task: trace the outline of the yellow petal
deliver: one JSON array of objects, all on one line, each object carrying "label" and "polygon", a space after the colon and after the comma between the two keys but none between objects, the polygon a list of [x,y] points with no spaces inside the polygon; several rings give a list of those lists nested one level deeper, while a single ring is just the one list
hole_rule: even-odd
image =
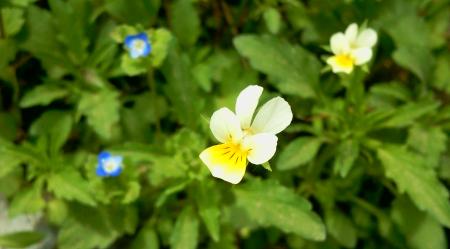
[{"label": "yellow petal", "polygon": [[201,153],[199,157],[208,168],[213,176],[234,184],[239,183],[242,179],[245,173],[247,164],[247,152],[241,149],[239,145],[228,143],[222,144],[213,146],[206,149]]}]

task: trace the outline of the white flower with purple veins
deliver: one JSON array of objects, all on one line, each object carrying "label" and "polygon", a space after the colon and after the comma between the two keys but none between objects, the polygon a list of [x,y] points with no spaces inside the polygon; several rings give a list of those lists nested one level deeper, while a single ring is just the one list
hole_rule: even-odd
[{"label": "white flower with purple veins", "polygon": [[362,65],[368,62],[372,56],[372,47],[377,43],[377,34],[372,28],[358,29],[357,23],[353,23],[347,27],[345,33],[340,32],[333,35],[330,40],[331,51],[334,53],[334,56],[329,57],[326,62],[331,66],[333,72],[336,73],[343,72],[348,74],[352,72],[355,65]]},{"label": "white flower with purple veins", "polygon": [[141,57],[145,57],[151,53],[152,47],[147,35],[145,32],[144,32],[134,35],[128,35],[125,39],[124,43],[129,52],[130,57],[134,59]]},{"label": "white flower with purple veins", "polygon": [[114,156],[107,152],[101,152],[98,156],[98,162],[96,170],[96,174],[101,177],[114,177],[119,176],[123,168],[123,163],[122,165],[123,157],[121,156]]},{"label": "white flower with purple veins", "polygon": [[208,168],[213,176],[234,184],[240,183],[245,173],[248,161],[256,165],[263,164],[270,160],[276,152],[277,142],[277,134],[283,130],[291,123],[293,116],[290,106],[283,98],[279,97],[273,98],[264,104],[254,116],[263,88],[256,85],[251,85],[244,89],[238,96],[234,112],[227,108],[222,108],[213,113],[210,122],[210,128],[214,136],[220,143],[204,150],[199,157]]}]

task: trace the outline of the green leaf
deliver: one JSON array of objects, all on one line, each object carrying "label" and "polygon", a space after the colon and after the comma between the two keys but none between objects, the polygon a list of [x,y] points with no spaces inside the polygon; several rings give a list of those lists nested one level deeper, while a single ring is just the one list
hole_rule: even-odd
[{"label": "green leaf", "polygon": [[69,94],[68,90],[56,85],[50,84],[42,84],[25,93],[21,100],[19,104],[21,108],[26,108],[35,106],[39,105],[46,106],[52,102],[58,99],[64,98]]},{"label": "green leaf", "polygon": [[4,30],[5,33],[7,37],[13,36],[19,32],[23,26],[25,22],[24,16],[24,12],[22,9],[18,8],[4,8],[0,10],[3,18]]},{"label": "green leaf", "polygon": [[160,67],[163,63],[167,56],[168,52],[172,39],[172,35],[168,30],[163,28],[159,28],[154,31],[150,38],[152,45],[152,50],[151,55],[152,65],[155,67]]},{"label": "green leaf", "polygon": [[406,192],[411,198],[417,207],[428,212],[438,221],[445,226],[450,227],[450,204],[448,198],[448,191],[444,185],[440,182],[431,168],[424,165],[423,159],[414,154],[409,152],[403,148],[392,145],[383,145],[383,148],[378,148],[377,154],[385,169],[386,176],[396,182],[400,192]]},{"label": "green leaf", "polygon": [[48,180],[48,190],[52,192],[59,198],[67,200],[75,200],[88,205],[94,206],[96,203],[92,196],[90,187],[86,180],[84,180],[78,172],[74,170],[65,170],[51,175]]},{"label": "green leaf", "polygon": [[118,92],[104,89],[96,93],[84,92],[78,104],[78,113],[87,117],[87,121],[90,126],[95,130],[98,135],[105,139],[111,139],[113,131],[113,127],[118,123],[120,117],[119,114],[120,103],[118,99]]},{"label": "green leaf", "polygon": [[448,72],[448,68],[450,68],[450,53],[446,53],[438,58],[437,64],[434,73],[432,84],[439,89],[443,90],[448,94],[450,94],[450,75]]},{"label": "green leaf", "polygon": [[159,242],[158,237],[154,229],[148,227],[144,227],[144,228],[140,230],[137,236],[133,241],[131,244],[130,249],[158,249],[159,247]]},{"label": "green leaf", "polygon": [[30,128],[30,134],[36,136],[41,136],[47,138],[49,143],[48,148],[51,153],[55,153],[64,145],[68,138],[70,134],[73,122],[73,119],[70,113],[59,111],[47,111],[42,115],[34,122]]},{"label": "green leaf", "polygon": [[105,8],[107,12],[124,23],[131,24],[142,24],[146,26],[151,23],[155,21],[158,15],[157,14],[159,10],[161,4],[161,0],[136,0],[132,1],[124,0],[110,0],[105,3]]},{"label": "green leaf", "polygon": [[338,146],[336,155],[337,155],[334,162],[334,171],[340,174],[341,177],[346,177],[351,169],[356,159],[358,158],[359,154],[359,143],[353,139],[349,139],[344,141]]},{"label": "green leaf", "polygon": [[323,141],[319,138],[313,137],[301,137],[294,140],[284,148],[279,157],[277,161],[277,168],[280,170],[287,170],[295,168],[304,165],[313,159],[316,155]]},{"label": "green leaf", "polygon": [[145,73],[148,69],[149,71],[150,63],[150,57],[131,58],[129,54],[128,53],[124,53],[121,57],[121,67],[124,73],[129,76],[134,76]]},{"label": "green leaf", "polygon": [[114,228],[110,221],[112,216],[104,208],[98,207],[94,208],[90,207],[73,204],[71,204],[69,211],[69,216],[62,225],[58,235],[58,247],[62,249],[75,249],[98,248],[107,248],[118,237],[119,233]]},{"label": "green leaf", "polygon": [[200,20],[195,7],[194,9],[193,0],[175,0],[171,5],[171,22],[172,30],[175,35],[178,39],[182,45],[191,46],[195,44],[199,36],[201,31],[200,26]]},{"label": "green leaf", "polygon": [[212,181],[200,182],[197,188],[195,197],[198,207],[199,216],[201,217],[210,235],[215,242],[219,241],[220,237],[220,218],[221,212],[219,208],[220,204],[219,199],[220,193],[217,189],[217,186],[214,185]]},{"label": "green leaf", "polygon": [[273,8],[269,8],[264,11],[263,16],[265,23],[269,32],[273,34],[277,34],[279,31],[281,27],[281,16],[277,9]]},{"label": "green leaf", "polygon": [[441,128],[436,126],[431,126],[415,125],[410,128],[408,138],[407,144],[416,151],[423,155],[425,159],[426,165],[434,168],[438,166],[441,154],[446,150],[447,146],[447,135],[443,132]]},{"label": "green leaf", "polygon": [[336,208],[326,212],[325,220],[328,232],[343,246],[347,248],[355,248],[357,240],[356,229],[352,222],[346,215],[341,212]]},{"label": "green leaf", "polygon": [[402,127],[410,125],[417,119],[422,116],[432,112],[436,110],[440,106],[439,102],[430,101],[424,102],[426,101],[417,103],[412,102],[398,108],[392,112],[391,117],[382,123],[382,127]]},{"label": "green leaf", "polygon": [[30,246],[37,243],[43,239],[44,237],[42,233],[30,231],[25,231],[23,232],[17,232],[0,236],[0,245],[1,247],[14,248],[22,248]]},{"label": "green leaf", "polygon": [[[430,38],[429,30],[426,26],[423,18],[419,17],[418,12],[416,8],[411,1],[401,0],[396,1],[391,1],[386,5],[380,20],[379,26],[383,27],[392,38],[396,44],[397,49],[393,55],[395,61],[400,65],[408,69],[418,76],[423,82],[429,82],[435,62],[434,58],[431,52]],[[409,28],[414,26],[414,29]]]},{"label": "green leaf", "polygon": [[[181,54],[172,47],[169,51],[168,57],[163,66],[163,72],[168,84],[165,88],[165,91],[180,123],[192,128],[196,127],[199,121],[200,110],[204,103],[200,97],[199,99],[199,93],[197,85],[193,79],[190,69],[190,61],[186,54]],[[194,99],[197,101],[192,101]]]},{"label": "green leaf", "polygon": [[8,174],[18,167],[23,161],[23,158],[17,157],[18,156],[14,153],[8,153],[8,151],[0,146],[0,177],[6,176]]},{"label": "green leaf", "polygon": [[293,192],[291,189],[284,187],[273,181],[265,181],[255,180],[234,189],[238,206],[242,207],[246,211],[250,218],[259,224],[265,226],[274,226],[287,233],[293,233],[310,240],[321,241],[325,239],[325,228],[318,215],[311,210],[311,205],[307,200]]},{"label": "green leaf", "polygon": [[22,214],[29,214],[36,213],[41,210],[45,207],[45,202],[42,197],[41,188],[41,184],[36,184],[26,190],[23,190],[16,195],[13,198],[9,208],[9,215],[12,217]]},{"label": "green leaf", "polygon": [[403,233],[409,248],[416,249],[444,249],[448,248],[444,228],[435,220],[429,215],[419,210],[412,204],[408,198],[400,197],[395,200],[392,205],[391,215],[394,222]]},{"label": "green leaf", "polygon": [[193,249],[197,248],[198,240],[199,227],[199,223],[197,218],[191,207],[187,206],[183,210],[179,215],[172,233],[170,240],[171,249]]},{"label": "green leaf", "polygon": [[51,13],[35,6],[30,6],[28,9],[26,19],[26,24],[29,34],[22,45],[25,49],[41,60],[50,67],[56,66],[58,67],[69,68],[72,66],[64,53],[61,44],[58,42],[56,34],[57,32],[53,25]]},{"label": "green leaf", "polygon": [[128,188],[126,193],[122,201],[123,204],[129,204],[133,202],[137,199],[138,199],[140,194],[141,188],[140,184],[137,182],[132,181],[134,182],[128,182]]},{"label": "green leaf", "polygon": [[310,53],[298,45],[292,45],[285,41],[269,36],[241,35],[234,39],[234,44],[240,54],[250,60],[252,67],[270,76],[274,81],[276,87],[284,94],[295,95],[302,97],[311,97],[315,96],[315,87],[319,83],[320,64],[318,60]]}]

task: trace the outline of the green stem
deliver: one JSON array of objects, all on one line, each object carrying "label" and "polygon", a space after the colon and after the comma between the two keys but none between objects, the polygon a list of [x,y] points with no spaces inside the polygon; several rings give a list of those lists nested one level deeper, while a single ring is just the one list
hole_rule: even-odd
[{"label": "green stem", "polygon": [[154,79],[154,73],[153,68],[150,68],[148,72],[147,78],[148,80],[149,89],[151,96],[153,104],[153,112],[155,120],[156,132],[156,139],[159,139],[161,135],[161,128],[159,116],[159,112],[158,107],[159,109],[158,102],[156,89],[156,85]]}]

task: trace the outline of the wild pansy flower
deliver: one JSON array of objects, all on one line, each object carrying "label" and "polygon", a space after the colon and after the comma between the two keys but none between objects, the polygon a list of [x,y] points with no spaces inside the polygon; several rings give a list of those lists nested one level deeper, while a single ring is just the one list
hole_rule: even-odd
[{"label": "wild pansy flower", "polygon": [[220,144],[207,148],[200,154],[200,158],[206,165],[213,176],[234,184],[240,183],[245,173],[248,161],[256,165],[265,163],[272,158],[275,153],[277,144],[277,134],[283,130],[291,123],[293,116],[290,106],[283,98],[279,97],[273,98],[263,105],[253,119],[254,112],[258,104],[259,99],[263,91],[262,87],[256,85],[252,85],[245,88],[239,95],[237,99],[234,114],[229,108],[222,108],[214,112],[210,121],[210,128],[214,136],[220,143]]},{"label": "wild pansy flower", "polygon": [[353,23],[347,27],[345,33],[340,32],[333,35],[330,40],[331,51],[336,55],[328,58],[326,62],[330,65],[334,73],[343,72],[348,74],[352,72],[355,65],[361,65],[366,63],[372,58],[372,47],[377,43],[377,33],[373,29],[367,28],[358,30],[357,23]]},{"label": "wild pansy flower", "polygon": [[146,33],[142,32],[134,35],[128,35],[125,39],[125,45],[127,48],[131,57],[131,58],[135,59],[140,57],[144,57],[150,54],[150,53],[152,49],[151,44]]},{"label": "wild pansy flower", "polygon": [[96,170],[96,174],[101,177],[114,177],[120,175],[121,172],[123,168],[123,163],[122,165],[123,157],[121,156],[114,156],[112,155],[108,152],[101,152],[98,156],[98,162]]}]

